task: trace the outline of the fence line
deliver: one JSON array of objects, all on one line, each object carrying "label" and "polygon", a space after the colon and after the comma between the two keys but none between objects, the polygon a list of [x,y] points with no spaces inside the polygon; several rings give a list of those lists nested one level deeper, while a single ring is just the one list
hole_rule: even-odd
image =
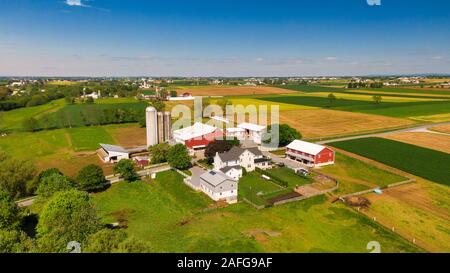
[{"label": "fence line", "polygon": [[344,199],[349,197],[362,195],[373,192],[378,189],[383,189],[392,188],[407,184],[412,183],[416,181],[415,179],[410,179],[403,181],[387,185],[388,186],[382,187],[378,187],[362,191],[345,195],[339,197],[340,200],[344,200]]},{"label": "fence line", "polygon": [[301,196],[288,199],[279,201],[274,203],[273,205],[276,206],[288,203],[293,202],[299,201],[307,199],[320,195],[326,194],[338,189],[339,186],[337,182],[336,181],[337,185],[332,188],[316,192],[313,194],[306,196]]},{"label": "fence line", "polygon": [[254,207],[255,208],[259,210],[264,208],[267,206],[265,205],[257,205],[250,201],[246,198],[244,196],[243,200],[247,203]]}]

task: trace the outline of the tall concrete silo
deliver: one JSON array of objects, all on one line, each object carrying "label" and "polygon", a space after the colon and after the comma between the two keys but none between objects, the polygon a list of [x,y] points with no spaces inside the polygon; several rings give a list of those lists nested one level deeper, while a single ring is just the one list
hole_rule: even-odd
[{"label": "tall concrete silo", "polygon": [[146,110],[146,127],[147,143],[147,147],[149,147],[158,144],[158,129],[157,110],[153,107],[147,107]]},{"label": "tall concrete silo", "polygon": [[157,121],[158,139],[158,143],[163,143],[165,142],[164,135],[164,114],[162,112],[158,112],[157,115]]},{"label": "tall concrete silo", "polygon": [[172,128],[171,112],[167,111],[168,112],[164,112],[164,141],[169,141],[172,137]]}]

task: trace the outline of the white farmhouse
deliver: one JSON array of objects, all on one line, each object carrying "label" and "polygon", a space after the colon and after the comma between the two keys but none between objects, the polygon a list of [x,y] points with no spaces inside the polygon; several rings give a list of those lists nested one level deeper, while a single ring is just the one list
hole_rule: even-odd
[{"label": "white farmhouse", "polygon": [[229,203],[236,203],[238,194],[238,181],[231,178],[221,172],[214,171],[210,171],[205,173],[200,176],[200,189],[212,199],[215,201],[223,200]]},{"label": "white farmhouse", "polygon": [[229,176],[234,178],[236,177],[241,178],[243,173],[242,167],[248,172],[252,172],[257,168],[263,169],[267,169],[271,167],[270,159],[263,156],[262,152],[257,148],[253,148],[243,149],[239,147],[233,147],[230,151],[223,153],[217,153],[214,159],[214,170],[219,171],[225,173]]}]

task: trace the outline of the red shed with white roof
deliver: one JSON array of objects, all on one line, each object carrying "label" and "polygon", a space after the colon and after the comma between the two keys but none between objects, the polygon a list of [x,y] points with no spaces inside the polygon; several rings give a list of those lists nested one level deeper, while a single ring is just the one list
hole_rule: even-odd
[{"label": "red shed with white roof", "polygon": [[331,149],[325,146],[299,140],[295,140],[286,147],[286,156],[291,159],[298,161],[308,166],[313,167],[317,167],[327,165],[334,164],[335,158],[335,152]]}]

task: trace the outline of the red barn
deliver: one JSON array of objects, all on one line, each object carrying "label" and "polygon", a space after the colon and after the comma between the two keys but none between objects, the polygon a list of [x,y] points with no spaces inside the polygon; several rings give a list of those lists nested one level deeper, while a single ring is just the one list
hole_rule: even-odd
[{"label": "red barn", "polygon": [[299,140],[295,140],[287,146],[286,152],[286,156],[291,159],[298,161],[308,166],[313,167],[317,167],[327,165],[334,164],[335,158],[335,152],[331,149],[327,147],[320,145]]},{"label": "red barn", "polygon": [[194,150],[202,149],[206,147],[209,143],[215,141],[215,139],[224,135],[222,131],[218,128],[206,124],[200,123],[195,123],[193,126],[187,127],[173,132],[173,136],[175,141],[182,144],[186,145],[189,149]]}]

